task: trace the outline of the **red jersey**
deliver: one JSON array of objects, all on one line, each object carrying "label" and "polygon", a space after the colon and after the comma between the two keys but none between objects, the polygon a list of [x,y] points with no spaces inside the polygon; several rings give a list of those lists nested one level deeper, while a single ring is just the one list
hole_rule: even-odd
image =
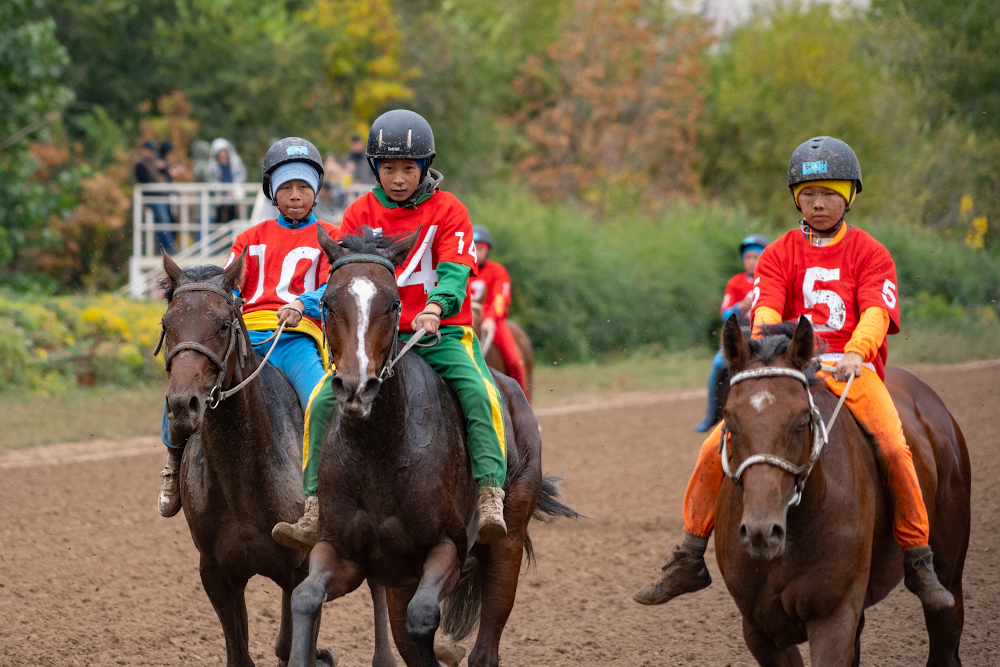
[{"label": "red jersey", "polygon": [[[248,249],[244,282],[239,287],[241,296],[248,300],[243,308],[245,313],[266,310],[275,311],[283,305],[290,303],[303,293],[311,291],[326,282],[330,265],[325,253],[320,247],[317,240],[316,224],[322,225],[332,237],[338,238],[337,226],[321,221],[296,229],[283,228],[276,220],[269,220],[260,223],[239,234],[234,242],[227,266],[246,248]],[[320,324],[314,318],[308,317],[315,324]]]},{"label": "red jersey", "polygon": [[477,303],[483,304],[483,318],[501,320],[506,317],[511,299],[511,284],[507,270],[499,263],[487,260],[479,269],[477,277],[469,281],[468,298]]},{"label": "red jersey", "polygon": [[734,276],[727,282],[722,303],[720,309],[720,313],[742,301],[753,288],[753,281],[744,271]]},{"label": "red jersey", "polygon": [[[842,353],[860,319],[861,313],[871,307],[882,307],[890,317],[889,335],[898,333],[900,320],[895,265],[888,251],[870,235],[859,229],[850,227],[842,239],[831,246],[812,246],[802,230],[791,230],[764,250],[756,269],[753,309],[768,307],[782,314],[782,320],[793,320],[804,314],[810,320],[818,336],[825,344],[829,353]],[[883,379],[887,353],[887,342],[883,340],[874,361],[876,371]]]},{"label": "red jersey", "polygon": [[[385,208],[373,193],[369,193],[353,202],[345,211],[340,229],[341,236],[357,233],[362,226],[369,226],[377,233],[392,236],[420,231],[420,235],[405,262],[395,269],[402,304],[401,331],[412,332],[411,321],[425,308],[427,296],[438,284],[437,266],[441,262],[452,262],[470,267],[472,276],[477,274],[477,261],[472,226],[467,208],[452,193],[437,190],[431,197],[414,208]],[[472,326],[471,302],[465,298],[459,313],[442,321],[442,325]]]}]

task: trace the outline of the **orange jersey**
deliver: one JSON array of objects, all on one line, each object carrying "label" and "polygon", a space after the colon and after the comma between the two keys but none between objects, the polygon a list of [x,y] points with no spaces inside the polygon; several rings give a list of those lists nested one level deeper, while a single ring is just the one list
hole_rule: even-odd
[{"label": "orange jersey", "polygon": [[[327,281],[330,264],[326,255],[318,244],[316,225],[322,225],[333,238],[339,238],[339,233],[334,225],[321,221],[294,229],[281,226],[275,219],[259,223],[239,234],[233,244],[227,266],[246,248],[248,252],[243,284],[238,286],[242,296],[247,299],[242,311],[247,313],[264,310],[274,311],[291,302],[304,293],[313,291]],[[315,318],[308,317],[315,324],[319,324]]]},{"label": "orange jersey", "polygon": [[511,284],[507,270],[499,263],[487,260],[479,269],[478,275],[469,281],[468,298],[477,303],[483,304],[483,319],[492,318],[500,321],[506,317],[511,299]]},{"label": "orange jersey", "polygon": [[[373,193],[369,193],[354,202],[345,210],[339,236],[346,236],[358,232],[362,226],[369,226],[377,233],[393,236],[419,231],[420,235],[406,260],[395,269],[402,304],[401,331],[412,331],[411,322],[425,308],[427,296],[438,284],[437,266],[441,262],[452,262],[470,267],[472,277],[478,272],[472,226],[467,208],[451,193],[437,189],[431,197],[414,208],[385,208]],[[444,325],[472,326],[471,302],[465,298],[459,313],[441,322]]]},{"label": "orange jersey", "polygon": [[[850,226],[840,241],[830,246],[812,246],[803,231],[796,229],[788,232],[764,250],[755,272],[753,311],[763,307],[770,308],[781,314],[783,320],[794,320],[803,314],[811,321],[817,335],[825,344],[827,353],[842,353],[859,322],[862,312],[871,307],[878,307],[885,310],[890,319],[888,334],[898,333],[900,320],[895,265],[888,251],[870,235],[859,229]],[[887,342],[883,339],[874,360],[875,370],[883,378],[887,354]]]}]

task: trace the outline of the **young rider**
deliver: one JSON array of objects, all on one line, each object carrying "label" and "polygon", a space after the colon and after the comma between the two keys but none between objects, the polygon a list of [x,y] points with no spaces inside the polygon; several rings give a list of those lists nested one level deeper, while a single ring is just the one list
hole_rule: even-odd
[{"label": "young rider", "polygon": [[478,259],[478,275],[469,282],[469,298],[482,306],[482,318],[481,332],[484,339],[492,333],[494,344],[500,353],[508,371],[508,375],[519,384],[530,402],[531,398],[529,389],[527,385],[524,364],[517,344],[506,323],[506,319],[511,299],[511,283],[507,270],[499,263],[488,260],[492,244],[491,234],[487,228],[481,225],[473,225],[474,237]]},{"label": "young rider", "polygon": [[[895,407],[883,381],[887,353],[886,334],[900,331],[895,266],[887,250],[868,234],[845,223],[844,216],[862,188],[861,171],[856,155],[846,143],[830,137],[816,137],[800,145],[792,155],[788,169],[788,184],[803,218],[799,228],[788,232],[764,251],[756,270],[753,312],[753,329],[806,315],[828,351],[819,358],[826,363],[837,362],[833,373],[819,373],[832,393],[841,396],[851,375],[855,379],[845,402],[857,419],[872,436],[891,504],[893,534],[904,551],[905,586],[919,597],[926,612],[940,611],[954,605],[953,596],[939,583],[933,568],[927,513],[910,452]],[[661,604],[678,595],[707,587],[712,582],[703,560],[708,538],[713,529],[716,499],[723,480],[719,446],[721,424],[704,442],[684,498],[684,540],[669,556],[660,580],[635,593],[635,599],[642,604]]]},{"label": "young rider", "polygon": [[[266,196],[276,204],[280,214],[276,219],[262,222],[239,234],[234,242],[227,265],[248,248],[243,284],[237,287],[245,301],[242,312],[251,342],[259,355],[265,355],[272,343],[261,344],[284,320],[287,326],[268,360],[293,384],[304,411],[314,389],[326,374],[326,350],[319,325],[318,286],[326,283],[330,263],[317,242],[316,224],[323,225],[332,236],[337,234],[336,227],[318,220],[312,212],[316,194],[322,186],[324,171],[321,156],[314,145],[302,138],[290,137],[277,142],[268,149],[263,162],[263,189]],[[163,424],[163,440],[168,449],[167,463],[163,471],[158,510],[164,518],[175,515],[182,506],[178,486],[179,466],[186,438],[171,434],[166,409]]]},{"label": "young rider", "polygon": [[[376,119],[369,134],[366,156],[380,186],[351,204],[345,212],[339,235],[346,236],[368,226],[378,233],[393,236],[421,232],[409,257],[396,271],[403,308],[400,325],[400,339],[406,341],[421,327],[429,334],[441,333],[440,343],[431,348],[414,348],[455,392],[465,415],[473,477],[479,486],[478,541],[491,545],[506,536],[503,507],[506,464],[505,433],[499,396],[472,329],[471,304],[466,298],[468,278],[477,271],[476,249],[468,210],[454,195],[438,189],[444,176],[429,167],[435,154],[432,129],[420,115],[408,110],[393,110]],[[308,497],[306,514],[295,524],[279,524],[273,534],[283,544],[309,549],[318,539],[317,471],[321,445],[336,409],[331,382],[323,382],[309,405],[304,460],[304,487]]]},{"label": "young rider", "polygon": [[[749,320],[755,268],[763,250],[768,244],[768,240],[762,235],[754,234],[743,239],[740,246],[740,253],[745,271],[735,275],[727,282],[720,311],[724,323],[730,316],[736,315],[741,324],[749,324]],[[708,384],[708,403],[706,417],[695,429],[699,432],[704,432],[710,429],[715,423],[718,410],[718,386],[725,364],[721,348],[714,357]]]}]

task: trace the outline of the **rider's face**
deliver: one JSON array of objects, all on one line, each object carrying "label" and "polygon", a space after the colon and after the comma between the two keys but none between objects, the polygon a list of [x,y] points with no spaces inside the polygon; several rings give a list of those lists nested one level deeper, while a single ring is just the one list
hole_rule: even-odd
[{"label": "rider's face", "polygon": [[379,166],[378,173],[380,183],[390,199],[396,202],[403,202],[410,198],[416,190],[420,183],[421,171],[416,162],[409,159],[384,159]]},{"label": "rider's face", "polygon": [[308,216],[313,206],[315,195],[310,185],[304,181],[296,179],[283,183],[275,194],[275,202],[279,210],[285,218],[293,220],[300,220]]},{"label": "rider's face", "polygon": [[745,271],[749,275],[753,275],[761,253],[751,250],[744,253],[742,258]]},{"label": "rider's face", "polygon": [[487,260],[491,248],[489,244],[484,243],[480,242],[481,243],[476,243],[476,251],[478,260],[478,264],[481,268]]},{"label": "rider's face", "polygon": [[843,216],[846,206],[846,202],[842,195],[833,190],[820,186],[808,186],[801,191],[798,196],[798,203],[808,225],[819,232],[824,232],[836,226]]}]

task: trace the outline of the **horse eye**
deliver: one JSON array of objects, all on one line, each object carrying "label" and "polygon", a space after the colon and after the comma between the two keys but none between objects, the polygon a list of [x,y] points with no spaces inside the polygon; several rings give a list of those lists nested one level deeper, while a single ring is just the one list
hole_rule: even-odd
[{"label": "horse eye", "polygon": [[230,327],[230,322],[227,321],[222,324],[221,328],[221,332],[223,332],[223,333],[228,331]]}]

